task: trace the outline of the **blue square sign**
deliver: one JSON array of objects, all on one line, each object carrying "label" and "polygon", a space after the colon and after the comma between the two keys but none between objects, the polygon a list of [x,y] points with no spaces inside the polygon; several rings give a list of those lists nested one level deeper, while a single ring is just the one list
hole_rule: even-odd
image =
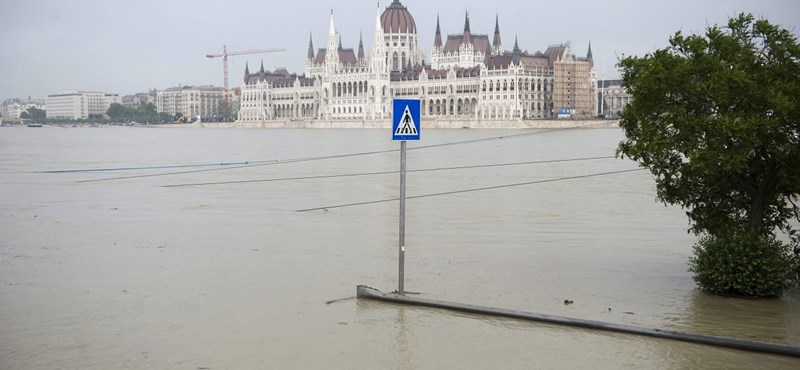
[{"label": "blue square sign", "polygon": [[420,141],[420,131],[421,127],[420,120],[420,100],[413,100],[393,99],[392,138],[395,141]]}]

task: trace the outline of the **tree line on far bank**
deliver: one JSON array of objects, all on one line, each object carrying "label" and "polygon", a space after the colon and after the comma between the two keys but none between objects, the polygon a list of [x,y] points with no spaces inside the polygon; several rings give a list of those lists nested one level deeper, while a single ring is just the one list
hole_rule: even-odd
[{"label": "tree line on far bank", "polygon": [[133,122],[144,123],[168,123],[173,122],[173,118],[171,115],[164,113],[157,113],[155,104],[149,103],[141,104],[134,106],[124,106],[118,103],[112,103],[106,112],[106,116],[108,116],[111,121]]},{"label": "tree line on far bank", "polygon": [[73,120],[69,119],[54,117],[47,117],[46,110],[39,109],[35,107],[31,107],[20,114],[20,119],[24,121],[46,123],[72,122],[81,123],[128,123],[132,122],[141,123],[171,123],[175,121],[175,117],[169,114],[163,113],[157,113],[155,104],[149,103],[141,104],[134,106],[124,106],[118,103],[112,103],[107,110],[105,114],[93,114],[85,119],[77,119]]}]

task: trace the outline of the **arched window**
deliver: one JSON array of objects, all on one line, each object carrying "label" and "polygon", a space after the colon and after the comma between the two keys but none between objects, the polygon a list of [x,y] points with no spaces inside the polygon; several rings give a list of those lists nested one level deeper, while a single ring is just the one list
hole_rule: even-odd
[{"label": "arched window", "polygon": [[393,60],[392,69],[393,71],[397,71],[399,70],[398,65],[399,61],[398,58],[398,54],[399,53],[395,52],[393,54]]},{"label": "arched window", "polygon": [[406,61],[406,54],[404,51],[402,54],[402,60],[401,69],[405,70],[407,64]]}]

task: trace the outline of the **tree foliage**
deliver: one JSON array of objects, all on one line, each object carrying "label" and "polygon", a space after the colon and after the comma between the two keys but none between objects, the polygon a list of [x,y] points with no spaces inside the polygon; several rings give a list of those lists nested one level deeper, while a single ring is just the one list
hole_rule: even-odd
[{"label": "tree foliage", "polygon": [[30,107],[25,111],[20,113],[20,119],[30,119],[39,121],[46,119],[46,111],[35,107]]},{"label": "tree foliage", "polygon": [[159,114],[156,110],[156,106],[151,103],[140,104],[132,107],[127,107],[117,103],[112,103],[106,112],[106,114],[110,119],[118,121],[156,122],[170,122],[170,117],[166,114]]},{"label": "tree foliage", "polygon": [[727,27],[710,26],[704,35],[683,35],[680,31],[669,39],[670,46],[641,57],[626,57],[620,61],[624,83],[633,99],[621,115],[620,124],[626,136],[619,146],[618,155],[635,160],[651,171],[655,178],[658,198],[666,204],[677,204],[686,208],[693,232],[720,238],[728,234],[747,240],[764,240],[778,228],[790,232],[792,218],[800,219],[797,198],[800,191],[800,47],[792,32],[742,13],[729,21]]},{"label": "tree foliage", "polygon": [[784,290],[794,285],[798,278],[798,256],[792,253],[791,246],[782,243],[771,234],[760,237],[745,233],[733,232],[718,236],[704,236],[694,247],[694,256],[690,258],[690,271],[695,272],[694,279],[701,288],[716,294],[731,296],[770,297],[779,297]]},{"label": "tree foliage", "polygon": [[110,118],[114,120],[119,120],[126,116],[126,108],[122,105],[118,103],[111,103],[109,107],[106,112],[106,115]]}]

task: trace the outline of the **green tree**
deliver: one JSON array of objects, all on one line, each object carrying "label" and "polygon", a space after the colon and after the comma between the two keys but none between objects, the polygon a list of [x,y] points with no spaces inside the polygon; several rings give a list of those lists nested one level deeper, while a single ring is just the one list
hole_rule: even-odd
[{"label": "green tree", "polygon": [[20,119],[29,119],[37,121],[41,121],[46,119],[46,111],[35,107],[30,107],[25,111],[20,113]]},{"label": "green tree", "polygon": [[156,112],[157,108],[156,107],[153,103],[147,103],[143,104],[140,104],[139,108],[141,112],[145,115],[149,115],[147,116],[153,115],[153,116],[157,114]]},{"label": "green tree", "polygon": [[106,111],[106,115],[113,120],[120,120],[127,115],[127,109],[122,105],[118,103],[112,103]]},{"label": "green tree", "polygon": [[[755,296],[776,296],[798,282],[798,258],[787,244],[775,241],[774,234],[777,228],[793,234],[792,218],[800,219],[797,201],[800,190],[800,46],[791,32],[749,15],[742,14],[729,20],[727,27],[710,26],[704,35],[684,36],[680,31],[669,39],[670,46],[641,57],[626,57],[620,61],[624,83],[633,98],[621,116],[620,124],[627,138],[619,144],[618,155],[631,158],[650,170],[655,177],[658,199],[667,204],[677,204],[686,209],[692,231],[701,236],[689,265],[700,288],[716,293]],[[728,267],[712,259],[726,253],[734,256],[726,262]],[[777,259],[787,263],[773,263]]]},{"label": "green tree", "polygon": [[137,120],[141,122],[145,122],[156,121],[158,118],[158,114],[156,110],[156,106],[151,103],[146,103],[138,105],[135,113]]}]

